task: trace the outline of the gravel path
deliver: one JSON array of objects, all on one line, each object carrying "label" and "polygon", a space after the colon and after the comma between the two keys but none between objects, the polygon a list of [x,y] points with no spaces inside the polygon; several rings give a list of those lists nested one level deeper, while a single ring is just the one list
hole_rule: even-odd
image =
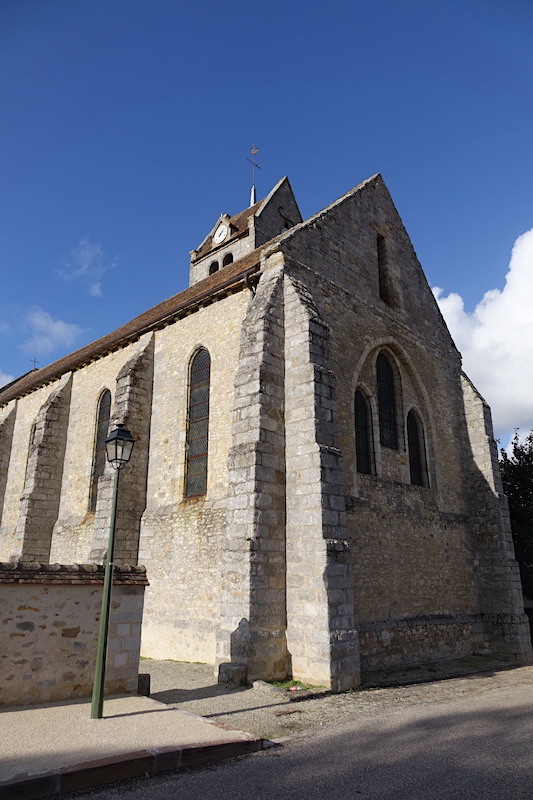
[{"label": "gravel path", "polygon": [[509,668],[509,663],[472,658],[443,665],[397,673],[380,673],[379,683],[403,682],[400,686],[382,686],[338,694],[332,694],[313,699],[300,699],[301,695],[280,690],[273,687],[229,689],[217,684],[211,665],[143,659],[140,670],[151,675],[151,698],[214,721],[218,724],[247,731],[271,740],[281,740],[347,721],[356,716],[371,716],[384,709],[448,702],[459,697],[499,692],[511,686],[526,685],[533,686],[533,666]]}]

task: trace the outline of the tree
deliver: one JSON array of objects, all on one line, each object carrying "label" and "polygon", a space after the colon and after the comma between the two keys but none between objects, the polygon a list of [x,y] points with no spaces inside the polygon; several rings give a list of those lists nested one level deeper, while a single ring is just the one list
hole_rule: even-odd
[{"label": "tree", "polygon": [[517,430],[512,441],[512,453],[510,457],[502,448],[500,452],[500,466],[504,490],[508,498],[512,532],[516,556],[519,565],[524,595],[529,599],[533,599],[533,429],[521,443]]}]

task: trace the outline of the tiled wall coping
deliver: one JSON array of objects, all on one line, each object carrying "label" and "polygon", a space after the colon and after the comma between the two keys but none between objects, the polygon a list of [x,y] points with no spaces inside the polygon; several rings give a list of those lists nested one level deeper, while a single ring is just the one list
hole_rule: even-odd
[{"label": "tiled wall coping", "polygon": [[[105,566],[97,564],[75,564],[71,565],[51,564],[43,564],[39,562],[0,562],[0,584],[18,583],[33,584],[73,584],[102,585],[104,580]],[[145,586],[149,585],[146,573],[146,568],[142,566],[114,566],[113,585],[122,585]]]}]

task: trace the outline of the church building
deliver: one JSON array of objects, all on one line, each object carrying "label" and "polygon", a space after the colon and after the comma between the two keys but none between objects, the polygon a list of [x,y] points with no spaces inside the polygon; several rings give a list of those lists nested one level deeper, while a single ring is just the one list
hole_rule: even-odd
[{"label": "church building", "polygon": [[223,214],[190,257],[190,286],[97,341],[0,389],[0,561],[64,565],[102,563],[107,545],[112,489],[112,469],[105,461],[103,443],[110,429],[124,423],[136,441],[131,460],[121,473],[115,563],[145,566],[147,580],[142,627],[142,655],[156,658],[246,665],[248,680],[293,678],[338,690],[350,689],[377,671],[480,654],[504,654],[524,664],[531,661],[531,644],[488,406],[461,369],[461,361],[382,177],[376,174],[304,222],[287,178],[282,179],[266,198],[234,216]]}]

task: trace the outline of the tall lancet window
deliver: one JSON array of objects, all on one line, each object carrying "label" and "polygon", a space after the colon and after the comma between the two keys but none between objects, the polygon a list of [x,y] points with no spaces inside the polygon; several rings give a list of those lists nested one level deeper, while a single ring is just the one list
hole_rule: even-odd
[{"label": "tall lancet window", "polygon": [[377,386],[379,413],[380,436],[381,446],[393,449],[398,449],[398,439],[396,409],[396,394],[395,381],[393,369],[388,357],[382,351],[378,356],[376,364]]},{"label": "tall lancet window", "polygon": [[368,401],[361,391],[357,390],[355,394],[355,427],[356,449],[356,462],[357,472],[365,474],[374,474],[374,453],[372,431],[372,422],[371,411]]},{"label": "tall lancet window", "polygon": [[186,449],[186,463],[185,496],[195,496],[205,494],[207,489],[208,430],[209,424],[210,357],[208,351],[204,348],[200,348],[193,357],[190,370],[187,438]]},{"label": "tall lancet window", "polygon": [[111,395],[110,391],[106,389],[102,393],[99,400],[97,412],[96,429],[94,444],[94,450],[89,502],[89,511],[95,511],[97,503],[98,485],[99,478],[103,475],[106,461],[105,440],[108,436],[111,406]]},{"label": "tall lancet window", "polygon": [[407,434],[411,484],[421,486],[428,486],[427,466],[424,435],[422,424],[418,415],[414,410],[410,410],[407,417]]}]

